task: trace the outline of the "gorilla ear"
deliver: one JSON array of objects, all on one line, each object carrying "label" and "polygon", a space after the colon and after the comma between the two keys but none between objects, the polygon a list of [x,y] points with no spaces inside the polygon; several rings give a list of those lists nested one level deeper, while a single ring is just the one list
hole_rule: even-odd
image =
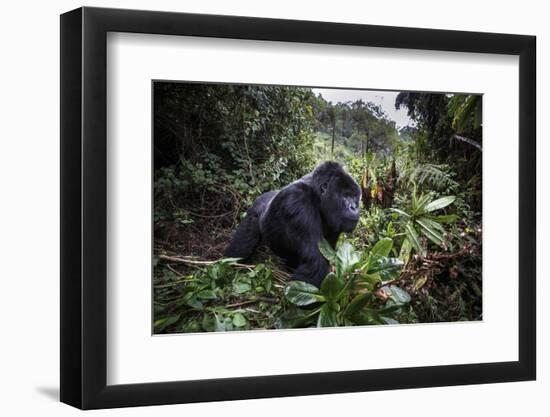
[{"label": "gorilla ear", "polygon": [[325,181],[325,183],[321,183],[320,186],[320,191],[321,195],[324,194],[328,187],[328,185]]}]

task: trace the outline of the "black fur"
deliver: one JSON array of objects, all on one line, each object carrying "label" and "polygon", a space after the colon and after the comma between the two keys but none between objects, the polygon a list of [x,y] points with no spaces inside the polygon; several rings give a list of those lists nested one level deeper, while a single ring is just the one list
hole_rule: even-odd
[{"label": "black fur", "polygon": [[258,197],[235,233],[230,244],[226,249],[224,255],[228,257],[248,258],[261,241],[265,242],[275,254],[284,259],[289,267],[293,269],[292,279],[304,281],[319,287],[329,268],[328,263],[318,250],[318,244],[323,236],[334,248],[341,232],[351,232],[356,226],[359,216],[360,188],[337,162],[325,162],[316,167],[314,171],[279,191],[268,192]]}]

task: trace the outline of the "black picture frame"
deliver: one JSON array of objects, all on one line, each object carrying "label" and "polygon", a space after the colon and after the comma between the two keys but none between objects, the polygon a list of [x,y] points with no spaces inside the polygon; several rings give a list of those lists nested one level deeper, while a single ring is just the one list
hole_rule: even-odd
[{"label": "black picture frame", "polygon": [[[272,19],[96,8],[84,7],[61,15],[61,358],[61,401],[81,409],[89,409],[321,394],[532,380],[536,379],[536,143],[536,38],[532,36]],[[107,296],[106,249],[107,239],[106,44],[107,32],[122,32],[278,41],[515,55],[519,58],[519,361],[507,362],[265,376],[118,385],[107,386],[107,321],[106,302]]]}]

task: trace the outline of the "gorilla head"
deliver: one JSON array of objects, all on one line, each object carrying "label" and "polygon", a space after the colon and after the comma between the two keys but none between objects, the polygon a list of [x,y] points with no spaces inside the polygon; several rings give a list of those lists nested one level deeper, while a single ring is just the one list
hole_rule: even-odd
[{"label": "gorilla head", "polygon": [[360,188],[357,184],[343,169],[339,164],[332,162],[325,162],[317,167],[312,174],[312,185],[318,184],[320,200],[320,207],[321,215],[327,227],[336,233],[346,232],[347,233],[353,231],[359,219],[359,204],[361,196],[361,192]]},{"label": "gorilla head", "polygon": [[262,241],[266,243],[274,253],[284,259],[289,267],[294,269],[292,279],[305,281],[319,287],[329,268],[326,260],[319,252],[318,244],[324,237],[334,248],[341,232],[352,232],[359,219],[360,188],[337,162],[323,162],[309,174],[278,191],[267,192],[258,197],[235,233],[231,242],[225,251],[224,256],[246,258],[252,254],[256,246]]}]

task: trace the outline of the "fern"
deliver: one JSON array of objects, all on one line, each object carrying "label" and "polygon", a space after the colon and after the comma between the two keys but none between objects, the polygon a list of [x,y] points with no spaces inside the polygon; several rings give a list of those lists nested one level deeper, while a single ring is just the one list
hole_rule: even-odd
[{"label": "fern", "polygon": [[411,184],[416,184],[420,189],[424,189],[428,188],[440,192],[444,191],[449,192],[455,192],[460,184],[452,178],[456,175],[451,171],[449,166],[445,164],[438,165],[427,163],[418,165],[406,167],[401,173],[399,180],[402,182],[407,182]]}]

